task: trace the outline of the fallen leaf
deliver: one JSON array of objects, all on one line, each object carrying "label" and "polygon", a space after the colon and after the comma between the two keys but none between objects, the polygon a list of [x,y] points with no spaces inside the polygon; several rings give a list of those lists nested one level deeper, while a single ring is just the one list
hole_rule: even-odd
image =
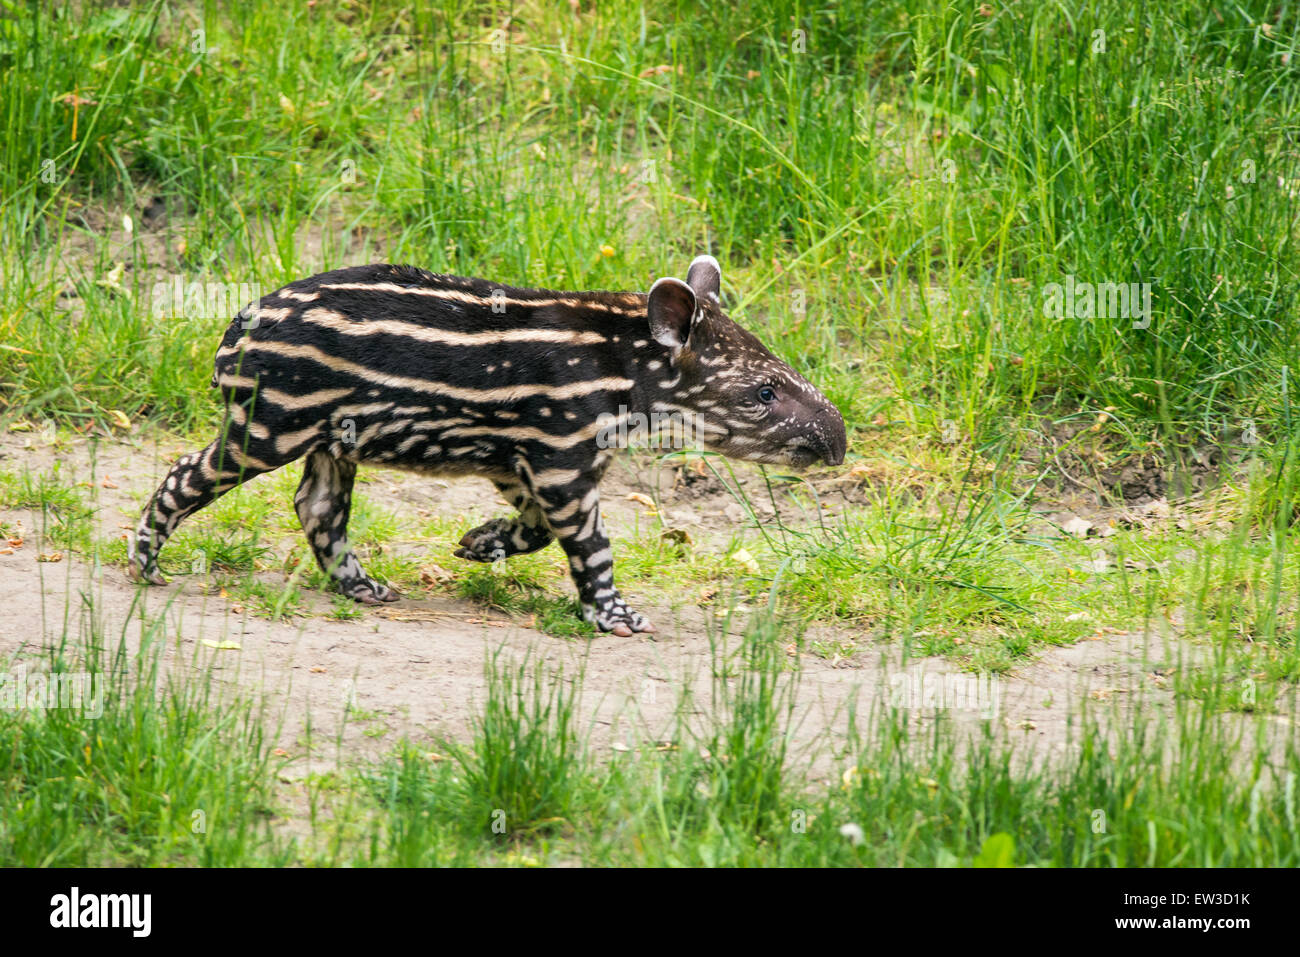
[{"label": "fallen leaf", "polygon": [[657,511],[657,507],[651,498],[641,493],[633,492],[626,495],[626,500],[638,503],[652,512]]},{"label": "fallen leaf", "polygon": [[730,554],[729,559],[742,567],[751,575],[756,576],[761,575],[761,568],[755,558],[745,548],[741,548]]},{"label": "fallen leaf", "polygon": [[420,581],[427,587],[432,587],[446,583],[454,579],[454,574],[436,563],[420,567]]},{"label": "fallen leaf", "polygon": [[[115,489],[120,488],[118,484],[114,482],[111,478],[106,476],[101,483],[101,487],[108,489]],[[124,526],[129,528],[131,526]]]},{"label": "fallen leaf", "polygon": [[1061,525],[1062,530],[1067,534],[1075,537],[1082,538],[1087,537],[1089,530],[1093,528],[1093,524],[1091,522],[1073,515],[1072,517]]},{"label": "fallen leaf", "polygon": [[240,643],[228,640],[219,642],[208,639],[202,639],[200,644],[219,650],[242,650]]},{"label": "fallen leaf", "polygon": [[64,556],[62,552],[56,552],[52,553],[42,553],[38,555],[37,560],[38,562],[49,563],[56,563],[62,561]]}]

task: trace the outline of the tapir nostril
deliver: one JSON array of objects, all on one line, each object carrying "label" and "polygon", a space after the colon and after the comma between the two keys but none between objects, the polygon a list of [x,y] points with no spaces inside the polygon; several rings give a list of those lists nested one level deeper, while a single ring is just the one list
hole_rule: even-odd
[{"label": "tapir nostril", "polygon": [[837,466],[843,463],[847,447],[847,437],[846,430],[842,416],[836,408],[832,405],[833,418],[829,425],[823,446],[824,450],[823,459],[828,465]]}]

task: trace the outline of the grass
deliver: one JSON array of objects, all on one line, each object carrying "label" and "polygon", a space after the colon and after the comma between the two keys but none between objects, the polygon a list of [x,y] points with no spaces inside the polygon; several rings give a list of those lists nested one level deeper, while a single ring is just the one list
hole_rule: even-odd
[{"label": "grass", "polygon": [[[29,690],[37,673],[85,672],[102,681],[102,708],[1,708],[0,861],[6,865],[79,864],[537,865],[544,864],[987,866],[1295,866],[1300,860],[1294,783],[1300,760],[1292,735],[1268,736],[1265,725],[1217,719],[1229,670],[1213,659],[1197,677],[1216,699],[1177,695],[1171,709],[1148,709],[1140,702],[1084,707],[1064,756],[1045,761],[987,720],[960,721],[951,713],[880,695],[869,714],[853,715],[829,765],[812,771],[795,741],[798,670],[771,619],[759,617],[734,644],[715,639],[707,689],[680,688],[670,740],[635,739],[621,750],[593,747],[582,711],[583,673],[560,673],[543,661],[491,653],[485,661],[486,697],[466,743],[403,741],[370,761],[314,760],[311,774],[296,773],[306,759],[274,748],[274,706],[225,691],[204,663],[183,676],[159,668],[163,626],[146,633],[139,655],[94,624],[43,659],[28,659]],[[308,740],[296,750],[327,752],[329,743]]]},{"label": "grass", "polygon": [[[275,729],[273,716],[224,695],[209,674],[205,680],[179,682],[160,672],[157,649],[166,639],[161,625],[143,630],[144,654],[129,654],[121,634],[112,634],[92,613],[81,634],[24,663],[7,662],[6,707],[0,711],[0,778],[5,784],[0,802],[0,859],[8,866],[221,866],[253,860],[273,865],[287,861],[286,847],[270,829],[277,762],[264,738]],[[85,675],[84,707],[47,706],[41,692],[42,676]]]},{"label": "grass", "polygon": [[[1275,435],[1295,339],[1297,157],[1284,146],[1297,127],[1293,15],[1251,3],[1225,14],[1188,3],[1140,8],[1109,1],[1069,11],[1014,1],[984,14],[969,6],[906,1],[809,9],[785,0],[759,17],[726,8],[679,19],[670,3],[578,11],[451,1],[414,13],[391,3],[293,12],[260,1],[223,13],[162,1],[125,8],[42,6],[16,9],[0,35],[0,68],[5,74],[0,230],[8,247],[37,254],[5,258],[1,375],[10,417],[36,412],[82,421],[117,410],[189,427],[213,419],[204,391],[210,348],[230,314],[153,316],[154,284],[172,280],[280,284],[307,271],[380,256],[439,269],[570,287],[643,286],[707,246],[727,265],[732,313],[765,334],[840,405],[857,431],[883,411],[895,430],[916,436],[948,434],[978,446],[1058,416],[1111,411],[1107,434],[1136,448],[1153,439],[1172,452],[1246,430],[1268,442]],[[1046,291],[1069,275],[1087,283],[1152,283],[1151,317],[1044,316]],[[165,228],[144,217],[156,198],[166,208]],[[720,56],[716,37],[738,37]],[[490,33],[509,14],[506,36]]]},{"label": "grass", "polygon": [[[610,754],[589,743],[580,673],[552,674],[550,656],[487,659],[487,696],[466,740],[394,742],[378,761],[309,768],[285,782],[266,707],[231,694],[196,660],[189,678],[161,669],[153,652],[178,637],[137,608],[141,650],[86,597],[38,666],[104,674],[105,715],[93,719],[65,709],[0,709],[0,864],[793,864],[1118,866],[1296,864],[1293,742],[1263,741],[1261,716],[1293,721],[1300,668],[1297,375],[1300,24],[1292,4],[958,3],[912,0],[707,6],[489,2],[202,5],[178,0],[8,4],[0,21],[0,423],[8,449],[46,449],[43,466],[0,459],[0,550],[45,556],[44,575],[71,574],[54,556],[122,566],[126,546],[102,505],[98,474],[76,475],[68,459],[85,438],[204,446],[219,414],[208,388],[212,353],[242,294],[342,265],[384,260],[544,287],[644,289],[706,250],[723,262],[725,307],[836,402],[851,434],[847,465],[814,481],[685,461],[708,509],[733,507],[721,532],[679,524],[662,502],[613,530],[622,591],[667,618],[700,605],[707,620],[750,621],[739,648],[711,633],[709,687],[682,691],[673,738]],[[994,730],[879,708],[831,743],[833,774],[810,774],[791,736],[801,656],[862,662],[877,642],[1004,681],[1035,654],[1112,629],[1179,635],[1190,657],[1169,676],[1174,710],[1079,715],[1069,762],[1049,764]],[[596,633],[581,621],[558,549],[512,559],[504,569],[465,567],[449,556],[459,535],[485,517],[413,513],[361,474],[349,532],[369,573],[411,597],[463,599],[581,649]],[[371,614],[333,596],[305,546],[290,503],[300,472],[293,465],[229,494],[180,528],[161,558],[167,575],[203,584],[242,612],[288,622],[371,620]],[[1103,501],[1088,535],[1065,526],[1080,493]],[[1135,305],[1058,292],[1137,283]],[[1136,487],[1167,498],[1168,515],[1126,509]],[[352,714],[387,750],[387,726]]]}]

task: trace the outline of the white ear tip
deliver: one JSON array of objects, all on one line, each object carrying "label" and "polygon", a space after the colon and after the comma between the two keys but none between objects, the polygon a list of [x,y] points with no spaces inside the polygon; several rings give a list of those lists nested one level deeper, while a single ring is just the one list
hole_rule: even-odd
[{"label": "white ear tip", "polygon": [[696,257],[692,262],[690,268],[694,268],[697,264],[706,264],[710,265],[720,274],[721,272],[720,265],[714,256],[704,254]]}]

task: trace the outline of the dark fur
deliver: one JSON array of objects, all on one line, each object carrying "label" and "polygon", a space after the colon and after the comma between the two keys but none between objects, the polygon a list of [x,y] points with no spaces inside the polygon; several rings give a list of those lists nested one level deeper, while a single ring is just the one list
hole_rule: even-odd
[{"label": "dark fur", "polygon": [[566,553],[587,619],[622,635],[651,630],[643,617],[627,608],[613,585],[612,558],[599,516],[598,484],[612,452],[599,442],[595,426],[608,418],[655,411],[698,414],[708,426],[707,447],[738,457],[801,466],[821,458],[835,465],[843,458],[846,439],[841,415],[820,393],[720,311],[716,262],[703,256],[692,265],[687,283],[662,279],[648,294],[529,290],[434,274],[408,266],[372,265],[319,274],[290,284],[244,309],[227,330],[215,363],[213,383],[221,389],[227,412],[222,434],[209,446],[178,461],[146,508],[132,546],[132,574],[158,584],[157,552],[181,520],[241,481],[306,456],[306,469],[294,503],[319,562],[345,593],[363,602],[392,601],[397,595],[365,574],[347,543],[346,528],[356,464],[368,462],[432,473],[475,474],[489,478],[520,513],[512,519],[497,519],[467,533],[457,554],[469,560],[492,561],[539,549],[557,537]]}]

